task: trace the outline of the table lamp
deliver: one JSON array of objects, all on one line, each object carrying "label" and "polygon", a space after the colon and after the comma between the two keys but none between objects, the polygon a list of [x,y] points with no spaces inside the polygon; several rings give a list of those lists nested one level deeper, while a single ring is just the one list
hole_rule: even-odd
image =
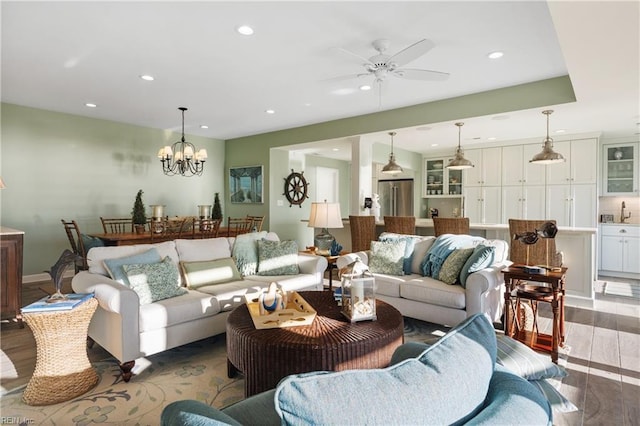
[{"label": "table lamp", "polygon": [[335,238],[328,232],[328,228],[343,228],[343,224],[341,216],[339,203],[328,203],[325,199],[325,202],[320,202],[312,203],[308,227],[321,228],[321,232],[314,237],[314,244],[317,248],[318,254],[326,256],[330,254],[331,247]]}]

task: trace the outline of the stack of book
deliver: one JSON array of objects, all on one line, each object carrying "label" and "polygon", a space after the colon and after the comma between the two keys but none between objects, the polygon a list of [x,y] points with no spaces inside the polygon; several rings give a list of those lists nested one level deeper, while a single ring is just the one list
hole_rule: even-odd
[{"label": "stack of book", "polygon": [[41,299],[26,306],[21,309],[22,313],[42,312],[53,311],[64,311],[71,310],[86,301],[94,297],[94,293],[73,293],[65,295],[65,299],[58,299],[54,301],[49,301],[50,296],[46,296]]}]

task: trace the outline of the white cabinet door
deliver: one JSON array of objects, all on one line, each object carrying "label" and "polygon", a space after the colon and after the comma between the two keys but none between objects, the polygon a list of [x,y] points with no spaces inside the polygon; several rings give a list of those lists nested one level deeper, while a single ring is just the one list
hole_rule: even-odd
[{"label": "white cabinet door", "polygon": [[464,152],[464,156],[474,164],[474,167],[470,169],[465,169],[464,178],[464,182],[466,186],[500,186],[502,179],[502,148],[496,147],[494,148],[488,148],[468,150]]},{"label": "white cabinet door", "polygon": [[640,161],[638,161],[639,147],[638,143],[625,143],[627,144],[603,145],[603,186],[602,190],[604,195],[621,195],[638,194],[640,187]]},{"label": "white cabinet door", "polygon": [[570,220],[571,206],[571,189],[570,185],[552,185],[547,186],[546,201],[546,219],[555,220],[558,226],[571,226]]},{"label": "white cabinet door", "polygon": [[464,182],[464,186],[469,187],[482,186],[483,177],[482,170],[482,149],[475,149],[471,150],[465,150],[464,153],[465,158],[473,163],[474,167],[469,169],[465,169],[463,174]]},{"label": "white cabinet door", "polygon": [[545,218],[545,203],[546,193],[544,185],[526,185],[522,187],[522,196],[523,202],[522,219],[537,220]]},{"label": "white cabinet door", "polygon": [[512,146],[506,146],[502,148],[502,186],[522,186],[524,177],[523,158],[523,145],[514,145]]},{"label": "white cabinet door", "polygon": [[538,153],[541,151],[541,146],[537,144],[530,144],[522,146],[523,163],[523,183],[526,185],[544,185],[546,182],[546,172],[545,167],[538,164],[532,163],[529,160],[533,158]]},{"label": "white cabinet door", "polygon": [[501,218],[501,187],[497,186],[483,187],[483,223],[497,224],[502,223]]},{"label": "white cabinet door", "polygon": [[522,186],[502,186],[502,201],[503,199],[502,219],[501,223],[508,223],[508,219],[520,219],[524,218],[524,209],[523,190]]},{"label": "white cabinet door", "polygon": [[468,217],[471,223],[482,223],[482,188],[475,186],[465,186],[464,191],[465,196],[464,199],[464,216]]},{"label": "white cabinet door", "polygon": [[[563,141],[561,142],[555,142],[553,146],[554,151],[562,154],[566,161],[561,163],[546,165],[539,165],[539,166],[547,169],[547,184],[568,184],[571,180],[570,170],[571,147],[571,141]],[[593,163],[592,168],[597,163]]]},{"label": "white cabinet door", "polygon": [[591,137],[591,139],[571,140],[570,171],[571,184],[597,184],[597,156],[598,148],[597,139]]},{"label": "white cabinet door", "polygon": [[624,246],[623,253],[623,271],[630,273],[640,273],[640,238],[634,237],[625,237],[623,242]]},{"label": "white cabinet door", "polygon": [[624,249],[623,237],[617,236],[601,235],[601,254],[600,269],[608,271],[623,271],[623,247]]},{"label": "white cabinet door", "polygon": [[571,217],[571,226],[578,227],[597,227],[597,209],[596,184],[581,184],[579,185],[572,185],[571,190],[571,201],[570,205],[571,211],[570,213]]}]

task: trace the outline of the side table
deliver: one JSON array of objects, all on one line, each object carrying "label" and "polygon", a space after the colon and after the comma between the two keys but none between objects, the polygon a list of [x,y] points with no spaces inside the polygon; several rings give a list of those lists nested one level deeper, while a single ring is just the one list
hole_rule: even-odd
[{"label": "side table", "polygon": [[94,297],[69,311],[37,312],[24,313],[23,317],[28,326],[32,329],[36,343],[37,350],[35,371],[23,394],[23,401],[30,405],[49,405],[69,400],[86,392],[97,385],[99,378],[96,372],[88,360],[86,342],[89,323],[97,307],[98,303]]}]

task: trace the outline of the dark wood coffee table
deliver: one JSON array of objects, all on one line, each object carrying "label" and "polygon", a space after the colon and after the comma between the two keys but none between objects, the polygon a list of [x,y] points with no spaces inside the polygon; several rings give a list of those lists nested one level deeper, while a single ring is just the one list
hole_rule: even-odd
[{"label": "dark wood coffee table", "polygon": [[299,293],[318,313],[312,325],[256,330],[246,305],[239,306],[228,317],[226,331],[228,366],[228,377],[234,377],[237,372],[243,372],[245,380],[245,396],[247,397],[276,387],[279,381],[287,375],[315,371],[382,368],[388,366],[394,350],[403,343],[404,329],[403,318],[399,311],[387,303],[377,300],[376,308],[377,320],[351,323],[342,314],[334,299],[332,292],[320,291],[308,291]]}]

